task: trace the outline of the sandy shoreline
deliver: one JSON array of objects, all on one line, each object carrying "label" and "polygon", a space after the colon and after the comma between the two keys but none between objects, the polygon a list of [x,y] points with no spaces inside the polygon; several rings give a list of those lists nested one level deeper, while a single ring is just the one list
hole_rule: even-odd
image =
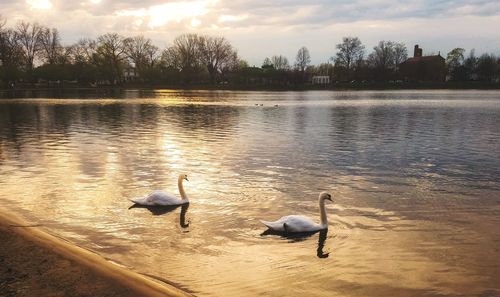
[{"label": "sandy shoreline", "polygon": [[167,284],[160,283],[112,263],[95,253],[71,244],[44,231],[42,227],[32,224],[18,217],[0,209],[0,296],[142,296],[192,296],[179,289]]}]

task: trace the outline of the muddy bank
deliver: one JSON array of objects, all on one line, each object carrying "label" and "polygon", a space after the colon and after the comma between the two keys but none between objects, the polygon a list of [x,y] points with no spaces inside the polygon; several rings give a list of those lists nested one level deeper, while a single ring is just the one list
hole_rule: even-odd
[{"label": "muddy bank", "polygon": [[94,253],[71,244],[45,232],[42,227],[24,221],[19,218],[0,210],[0,296],[141,296],[189,296],[188,294],[170,285],[157,282],[112,263]]}]

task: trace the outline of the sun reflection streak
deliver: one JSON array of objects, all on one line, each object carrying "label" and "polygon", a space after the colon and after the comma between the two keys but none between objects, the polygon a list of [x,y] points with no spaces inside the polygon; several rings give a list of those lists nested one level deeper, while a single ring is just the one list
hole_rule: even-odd
[{"label": "sun reflection streak", "polygon": [[167,162],[167,163],[171,165],[169,166],[175,169],[181,169],[185,166],[183,164],[184,159],[182,156],[182,151],[176,147],[177,146],[169,142],[166,142],[164,146],[164,155]]}]

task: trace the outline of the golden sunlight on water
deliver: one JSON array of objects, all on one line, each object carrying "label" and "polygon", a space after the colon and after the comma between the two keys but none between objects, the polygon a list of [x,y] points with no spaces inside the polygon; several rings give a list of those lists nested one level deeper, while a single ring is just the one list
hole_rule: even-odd
[{"label": "golden sunlight on water", "polygon": [[[18,99],[0,101],[0,205],[45,225],[53,232],[139,272],[166,279],[200,296],[437,296],[498,296],[500,196],[499,176],[500,96],[494,92],[307,92],[293,93],[241,92],[135,92],[120,94],[114,98]],[[334,203],[327,205],[329,231],[306,236],[289,237],[267,234],[259,219],[276,219],[285,214],[300,213],[318,220],[317,195],[323,189],[333,193]],[[155,189],[177,193],[177,176],[180,172],[190,175],[184,186],[191,202],[188,208],[149,209],[131,206],[130,198],[142,196]]]}]

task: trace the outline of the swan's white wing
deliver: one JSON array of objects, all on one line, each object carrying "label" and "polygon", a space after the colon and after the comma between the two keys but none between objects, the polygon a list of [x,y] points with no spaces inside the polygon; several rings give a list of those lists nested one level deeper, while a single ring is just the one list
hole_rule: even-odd
[{"label": "swan's white wing", "polygon": [[283,223],[286,224],[286,231],[289,232],[314,232],[322,229],[320,225],[316,223],[309,218],[304,216],[296,215],[291,215],[286,217],[286,221]]},{"label": "swan's white wing", "polygon": [[147,196],[142,198],[131,199],[132,202],[143,205],[152,206],[157,205],[161,206],[178,205],[182,204],[187,203],[186,201],[176,197],[174,195],[160,191],[155,191],[153,192]]},{"label": "swan's white wing", "polygon": [[317,231],[323,229],[320,225],[316,223],[309,218],[304,216],[296,215],[288,215],[290,216],[285,216],[273,222],[265,221],[260,221],[269,228],[275,231],[284,232],[312,232]]}]

